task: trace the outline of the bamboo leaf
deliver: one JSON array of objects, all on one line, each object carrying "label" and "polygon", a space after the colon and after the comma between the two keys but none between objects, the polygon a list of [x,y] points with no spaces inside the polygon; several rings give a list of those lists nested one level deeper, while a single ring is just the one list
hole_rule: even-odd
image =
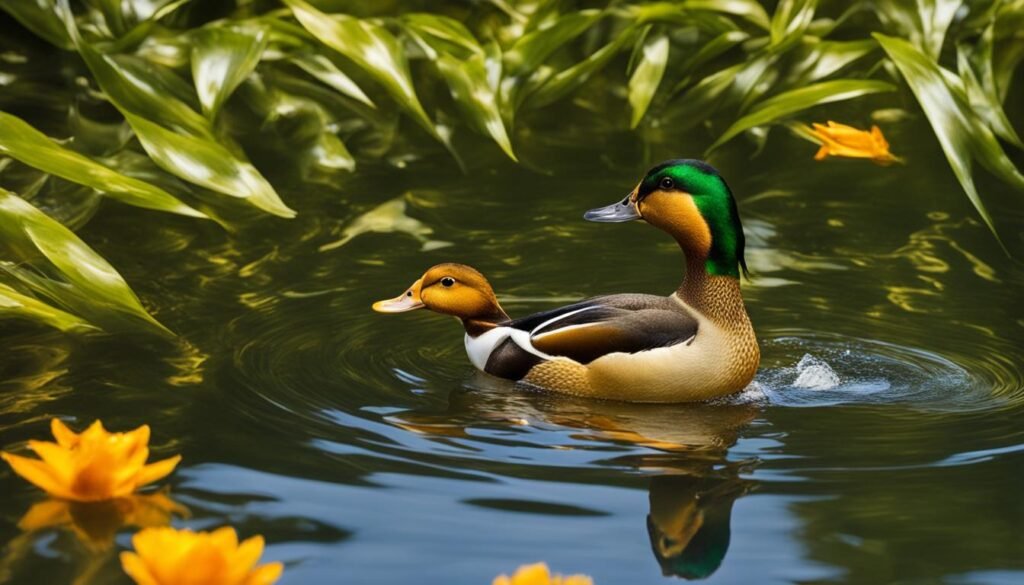
[{"label": "bamboo leaf", "polygon": [[780,0],[773,15],[770,26],[770,49],[780,52],[798,42],[807,28],[812,22],[817,5],[817,0]]},{"label": "bamboo leaf", "polygon": [[26,319],[42,323],[64,332],[71,332],[96,330],[96,328],[84,320],[33,297],[25,295],[6,285],[0,283],[0,318],[15,318]]},{"label": "bamboo leaf", "polygon": [[475,37],[461,22],[445,16],[426,13],[412,13],[403,15],[401,19],[404,24],[426,40],[428,44],[441,52],[460,57],[468,57],[474,55],[483,55],[483,50]]},{"label": "bamboo leaf", "polygon": [[932,59],[905,40],[876,33],[874,37],[893,61],[914,94],[930,123],[953,171],[968,197],[992,232],[999,239],[994,223],[979,195],[972,175],[972,154],[979,157],[980,161],[991,170],[1019,187],[1024,187],[1024,180],[1007,156],[987,125],[978,120],[963,97],[958,97],[955,91],[946,83],[943,71]]},{"label": "bamboo leaf", "polygon": [[526,98],[530,106],[542,107],[558,100],[567,95],[582,85],[595,73],[601,69],[631,41],[637,29],[630,27],[623,31],[613,40],[579,63],[552,76],[538,88]]},{"label": "bamboo leaf", "polygon": [[292,63],[310,75],[341,93],[350,97],[370,107],[377,107],[355,82],[326,57],[321,55],[301,54],[291,58]]},{"label": "bamboo leaf", "polygon": [[[77,312],[94,314],[105,320],[125,315],[138,319],[166,333],[171,333],[145,311],[135,294],[115,269],[67,228],[11,192],[0,188],[0,240],[17,252],[18,256],[41,271],[54,270],[65,280],[63,288],[71,287],[72,291],[64,294],[57,285],[49,287],[43,292],[58,302],[67,305]],[[42,282],[42,277],[36,277],[32,282]],[[79,300],[84,298],[90,301],[84,305]]]},{"label": "bamboo leaf", "polygon": [[504,67],[508,76],[516,76],[534,71],[554,52],[592,27],[604,14],[599,10],[580,10],[562,16],[549,24],[520,37],[504,55]]},{"label": "bamboo leaf", "polygon": [[670,44],[667,34],[660,33],[648,37],[644,42],[642,51],[637,65],[629,81],[628,88],[628,98],[632,111],[631,128],[636,128],[646,112],[661,81],[668,61]]},{"label": "bamboo leaf", "polygon": [[53,9],[52,0],[0,0],[0,9],[6,12],[31,32],[50,43],[62,49],[72,49],[73,45],[59,16]]},{"label": "bamboo leaf", "polygon": [[19,118],[0,111],[0,152],[27,165],[67,180],[93,188],[113,198],[134,206],[175,213],[188,216],[206,218],[204,214],[182,202],[166,191],[149,183],[123,175],[78,153],[60,146]]},{"label": "bamboo leaf", "polygon": [[400,106],[404,109],[429,133],[440,141],[445,142],[424,110],[416,94],[405,55],[397,39],[382,26],[342,14],[326,15],[303,0],[284,0],[300,23],[319,41],[338,52],[366,71],[387,90]]},{"label": "bamboo leaf", "polygon": [[258,208],[283,218],[295,217],[295,213],[282,202],[274,189],[244,157],[239,147],[215,134],[207,119],[166,91],[160,92],[161,80],[156,76],[145,76],[143,71],[128,71],[107,56],[100,54],[80,38],[73,22],[65,11],[65,22],[78,50],[110,101],[125,117],[148,154],[160,168],[187,181],[248,202]]},{"label": "bamboo leaf", "polygon": [[894,91],[896,87],[886,82],[870,80],[857,80],[848,79],[821,82],[813,85],[785,92],[764,100],[744,116],[734,123],[707,149],[709,153],[741,133],[755,127],[777,122],[794,113],[822,104],[839,101],[876,93]]},{"label": "bamboo leaf", "polygon": [[253,72],[268,41],[264,30],[254,27],[233,27],[217,26],[200,29],[194,36],[191,55],[192,74],[203,112],[209,119],[214,119],[221,106],[238,86]]},{"label": "bamboo leaf", "polygon": [[478,129],[490,135],[502,149],[513,161],[517,161],[500,112],[496,93],[489,83],[483,53],[478,53],[466,60],[460,60],[450,55],[443,54],[438,57],[437,65],[448,84],[454,99],[462,108]]},{"label": "bamboo leaf", "polygon": [[272,187],[251,163],[238,159],[222,145],[196,137],[174,132],[148,120],[128,112],[123,112],[147,153],[160,168],[185,180],[229,196],[245,199],[254,206],[277,216],[287,218],[294,217],[295,213],[282,202]]},{"label": "bamboo leaf", "polygon": [[971,53],[964,46],[958,47],[958,69],[970,103],[975,110],[992,128],[996,134],[1019,148],[1024,148],[1024,144],[1010,122],[1005,112],[996,85],[992,57],[994,26],[989,25]]}]

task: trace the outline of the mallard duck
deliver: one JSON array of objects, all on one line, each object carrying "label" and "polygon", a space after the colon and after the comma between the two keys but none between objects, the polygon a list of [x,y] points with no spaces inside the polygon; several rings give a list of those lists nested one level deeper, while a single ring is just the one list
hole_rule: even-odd
[{"label": "mallard duck", "polygon": [[681,286],[670,295],[620,294],[598,297],[514,320],[502,309],[488,281],[479,271],[462,264],[441,264],[431,268],[400,296],[373,304],[375,311],[391,313],[424,308],[459,318],[465,327],[465,346],[473,366],[489,374],[546,389],[583,396],[641,402],[675,402],[702,401],[735,393],[749,385],[759,365],[759,347],[741,296],[740,275],[745,272],[744,237],[736,204],[729,187],[714,168],[699,160],[679,159],[657,164],[623,200],[585,213],[586,220],[601,222],[642,220],[672,235],[685,253],[687,270]]}]

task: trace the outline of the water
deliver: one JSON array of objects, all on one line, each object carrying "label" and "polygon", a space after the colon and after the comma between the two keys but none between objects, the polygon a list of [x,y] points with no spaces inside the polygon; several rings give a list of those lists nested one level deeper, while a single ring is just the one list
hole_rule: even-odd
[{"label": "water", "polygon": [[[630,405],[527,392],[474,372],[464,355],[461,330],[450,320],[426,312],[387,317],[370,312],[371,301],[396,295],[434,262],[470,263],[488,275],[509,313],[523,315],[592,295],[627,291],[663,293],[675,288],[683,258],[666,236],[642,224],[600,225],[582,222],[582,211],[620,198],[649,164],[668,156],[695,155],[708,143],[704,133],[635,137],[584,110],[549,111],[528,126],[561,128],[523,140],[524,167],[513,167],[488,146],[471,149],[464,175],[441,153],[364,165],[330,182],[305,182],[267,160],[260,163],[299,215],[294,221],[261,219],[229,233],[213,225],[106,204],[80,233],[121,271],[157,317],[181,336],[173,343],[130,337],[70,337],[10,322],[0,323],[0,446],[46,436],[49,417],[62,416],[76,429],[99,417],[113,430],[151,424],[156,455],[182,454],[185,460],[168,481],[171,496],[190,511],[174,524],[200,529],[227,524],[268,538],[266,558],[287,563],[281,584],[485,583],[523,563],[543,560],[562,573],[590,573],[598,584],[655,584],[681,577],[716,583],[912,583],[995,584],[1024,582],[1024,413],[1022,264],[1005,256],[972,211],[920,118],[890,136],[894,151],[911,159],[906,167],[879,168],[860,161],[813,162],[813,147],[780,133],[751,161],[742,140],[714,161],[739,197],[754,277],[744,292],[762,344],[763,363],[754,388],[713,405]],[[5,468],[0,471],[1,581],[13,583],[124,583],[114,552],[129,545],[130,531],[118,532],[113,548],[91,551],[69,530],[54,527],[23,534],[17,522],[42,495]],[[995,182],[983,184],[1011,248],[1022,258],[1020,195]],[[384,212],[348,230],[364,214],[398,199],[410,221]]]}]

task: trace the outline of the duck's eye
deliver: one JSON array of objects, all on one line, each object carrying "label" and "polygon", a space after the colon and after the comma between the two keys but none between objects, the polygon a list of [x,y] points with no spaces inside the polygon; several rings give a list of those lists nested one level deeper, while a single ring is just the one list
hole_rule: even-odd
[{"label": "duck's eye", "polygon": [[412,297],[412,291],[410,290],[411,291],[407,291],[406,296],[408,297]]},{"label": "duck's eye", "polygon": [[673,179],[666,177],[662,178],[659,184],[660,189],[665,190],[672,190],[675,186]]},{"label": "duck's eye", "polygon": [[455,284],[455,280],[453,278],[449,277],[445,277],[441,279],[440,283],[445,287],[450,287],[454,285]]}]

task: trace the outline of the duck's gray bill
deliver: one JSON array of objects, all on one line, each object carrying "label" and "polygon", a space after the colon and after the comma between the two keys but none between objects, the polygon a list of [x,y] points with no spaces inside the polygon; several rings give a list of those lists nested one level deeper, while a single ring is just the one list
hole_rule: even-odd
[{"label": "duck's gray bill", "polygon": [[623,200],[611,205],[587,211],[584,215],[585,220],[597,222],[623,222],[641,219],[634,203],[630,199],[629,195]]}]

